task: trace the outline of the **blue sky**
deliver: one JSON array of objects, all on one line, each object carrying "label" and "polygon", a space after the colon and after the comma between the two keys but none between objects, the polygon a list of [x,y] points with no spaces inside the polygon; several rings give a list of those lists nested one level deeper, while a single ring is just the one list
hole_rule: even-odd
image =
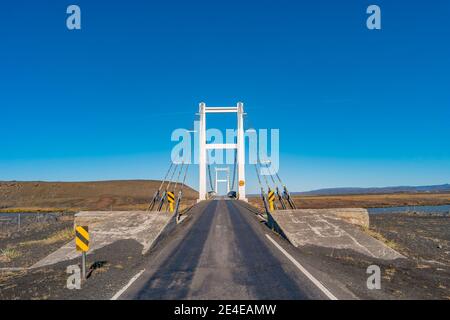
[{"label": "blue sky", "polygon": [[[256,128],[280,128],[280,173],[292,190],[306,190],[325,187],[440,184],[450,182],[450,2],[446,1],[284,1],[81,1],[38,1],[4,0],[0,9],[0,180],[84,180],[161,178],[168,164],[173,143],[169,139],[174,128],[191,128],[200,101],[213,105],[232,105],[243,100],[250,121]],[[70,31],[65,27],[66,7],[71,4],[80,5],[82,13],[82,30]],[[380,5],[382,13],[382,30],[369,31],[366,27],[366,7],[371,4]],[[256,183],[252,168],[248,168],[250,192],[255,191]],[[188,180],[196,188],[196,168],[192,169]]]}]

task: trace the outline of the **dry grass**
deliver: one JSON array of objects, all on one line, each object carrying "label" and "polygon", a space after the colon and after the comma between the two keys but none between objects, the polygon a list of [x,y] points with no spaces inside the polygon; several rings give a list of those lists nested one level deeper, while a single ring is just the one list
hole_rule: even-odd
[{"label": "dry grass", "polygon": [[17,258],[21,256],[21,252],[14,248],[6,248],[1,250],[0,251],[0,261],[5,262],[10,262]]},{"label": "dry grass", "polygon": [[[118,206],[114,206],[113,209],[115,211],[146,211],[149,205],[150,204],[146,203],[144,204],[123,205]],[[183,199],[180,203],[179,211],[182,211],[193,206],[198,201],[191,199]],[[163,211],[166,207],[167,203],[166,202],[163,206]],[[104,211],[108,211],[110,210],[106,210]]]},{"label": "dry grass", "polygon": [[383,271],[385,271],[385,275],[386,276],[382,277],[388,280],[392,280],[396,272],[396,269],[394,268],[388,268]]},{"label": "dry grass", "polygon": [[[0,192],[3,196],[1,206],[4,211],[8,212],[21,210],[25,208],[43,209],[48,208],[50,212],[60,208],[66,209],[62,211],[79,209],[84,210],[132,210],[136,208],[145,210],[154,193],[159,187],[161,182],[154,180],[123,180],[121,181],[68,182],[43,182],[39,181],[31,182],[26,182],[14,181],[4,182],[0,181]],[[196,191],[187,186],[183,189],[184,199],[196,199],[198,195]]]},{"label": "dry grass", "polygon": [[73,228],[71,227],[59,231],[48,237],[44,239],[27,241],[26,242],[22,242],[18,245],[23,246],[45,245],[48,245],[53,244],[58,242],[67,241],[74,238],[75,234]]},{"label": "dry grass", "polygon": [[431,194],[427,193],[409,194],[397,193],[399,194],[379,194],[357,195],[346,195],[324,196],[295,196],[294,198],[295,202],[299,208],[322,208],[357,207],[367,208],[378,207],[403,206],[439,205],[443,205],[450,204],[450,193]]},{"label": "dry grass", "polygon": [[[308,196],[304,195],[293,197],[298,209],[304,209],[335,208],[369,208],[380,207],[403,206],[441,205],[446,205],[450,204],[450,193],[434,193],[436,194],[424,193],[411,194],[403,193],[397,193],[393,194],[373,194],[351,195]],[[262,200],[258,197],[253,197],[249,199],[250,203],[262,209]]]},{"label": "dry grass", "polygon": [[372,229],[367,228],[363,228],[364,232],[371,236],[372,237],[382,242],[388,246],[389,247],[397,251],[398,251],[402,248],[396,242],[386,239],[383,235]]},{"label": "dry grass", "polygon": [[68,209],[60,208],[48,208],[28,207],[18,207],[16,208],[6,208],[0,209],[0,213],[49,213],[62,212],[75,213],[79,211],[75,208]]},{"label": "dry grass", "polygon": [[[4,283],[9,280],[14,278],[25,274],[27,272],[24,270],[20,271],[0,271],[0,283]],[[4,285],[3,287],[2,285],[2,289],[5,289]]]}]

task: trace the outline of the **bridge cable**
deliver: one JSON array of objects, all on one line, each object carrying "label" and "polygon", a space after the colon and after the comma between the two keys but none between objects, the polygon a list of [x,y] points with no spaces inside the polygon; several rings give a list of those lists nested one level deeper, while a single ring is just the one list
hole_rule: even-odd
[{"label": "bridge cable", "polygon": [[170,181],[169,179],[164,192],[160,200],[159,207],[158,206],[158,211],[161,211],[162,208],[167,196],[167,192],[169,191],[169,187],[170,187],[172,181],[179,164],[177,163],[176,163],[173,171],[171,175]]},{"label": "bridge cable", "polygon": [[189,166],[189,164],[186,164],[186,168],[184,173],[184,177],[183,178],[182,183],[180,183],[180,190],[179,190],[177,199],[176,203],[175,212],[177,221],[179,221],[180,217],[180,211],[179,213],[180,204],[182,200],[183,194],[183,188],[184,188],[188,170]]},{"label": "bridge cable", "polygon": [[181,188],[180,191],[181,192],[182,192],[185,185],[185,183],[186,179],[189,166],[189,164],[186,164],[186,167],[183,179],[183,181],[180,188]]},{"label": "bridge cable", "polygon": [[149,205],[147,209],[147,212],[153,210],[153,208],[158,200],[159,200],[161,190],[173,166],[173,161],[172,163],[171,161],[170,166],[165,175],[159,187],[155,193],[152,200]]},{"label": "bridge cable", "polygon": [[[275,175],[271,172],[269,164],[266,167],[269,173],[273,183],[275,186],[276,193],[279,201],[281,205],[283,210],[284,210],[287,208],[283,198],[283,196],[280,192],[279,188],[273,176]],[[274,173],[279,174],[275,171],[274,169]]]},{"label": "bridge cable", "polygon": [[[175,195],[176,189],[182,172],[183,170],[184,164],[184,160],[181,164],[180,169],[178,173],[177,178],[175,181],[175,183],[173,189],[173,193],[175,197]],[[167,202],[165,207],[165,211],[167,211],[169,207],[169,202]]]},{"label": "bridge cable", "polygon": [[211,191],[215,192],[212,181],[211,170],[211,168],[209,158],[209,154],[207,149],[206,151],[207,168],[208,169],[209,179]]},{"label": "bridge cable", "polygon": [[235,149],[234,157],[234,161],[233,176],[231,188],[231,190],[234,190],[234,187],[236,175],[237,159],[237,149]]},{"label": "bridge cable", "polygon": [[179,182],[180,177],[184,167],[184,160],[181,164],[181,168],[179,172],[177,177],[176,182],[173,189],[174,191],[175,192],[176,192],[177,186]]},{"label": "bridge cable", "polygon": [[[267,165],[265,165],[265,167],[271,178],[274,184],[274,188],[273,190],[276,190],[277,188],[276,184],[273,178]],[[267,178],[266,175],[263,175],[264,178],[266,182],[268,189],[268,195],[272,190],[273,189],[271,189]],[[275,200],[274,203],[275,209],[278,209],[278,206]],[[260,162],[260,168],[262,167],[261,160]]]},{"label": "bridge cable", "polygon": [[[261,174],[264,178],[264,180],[269,191],[271,190],[270,187],[269,182],[268,184],[268,180],[266,176],[267,175],[263,175]],[[260,162],[258,162],[259,166],[260,170],[261,168],[262,167]]]},{"label": "bridge cable", "polygon": [[296,207],[295,203],[292,198],[286,186],[282,181],[278,173],[279,172],[275,172],[275,174],[276,176],[283,188],[283,193],[284,197],[287,201],[291,207],[291,209],[296,209]]},{"label": "bridge cable", "polygon": [[262,185],[260,176],[258,171],[258,167],[257,164],[254,164],[255,169],[256,173],[256,174],[260,188],[261,193],[261,197],[267,214],[268,211],[269,213],[269,208],[266,197],[264,191],[264,189]]},{"label": "bridge cable", "polygon": [[[290,195],[290,194],[286,186],[282,181],[279,176],[277,172],[275,172],[276,175],[278,179],[283,187],[283,193],[284,197],[287,201],[291,207],[292,209],[296,209],[296,207],[295,203]],[[256,131],[255,127],[251,125],[253,124],[247,113],[246,115],[246,120],[250,127],[254,127],[252,128]]]},{"label": "bridge cable", "polygon": [[[255,163],[255,168],[258,180],[261,190],[261,195],[264,205],[266,212],[266,213],[270,212],[269,207],[268,200],[264,193],[264,189],[261,182],[260,176],[258,170],[258,165],[259,163],[259,168],[261,168],[261,162],[260,162],[257,157],[256,165]],[[245,114],[246,118],[246,122],[249,124],[249,128],[253,128],[253,129],[256,133],[256,128],[248,115],[249,114]],[[265,175],[263,175],[268,189],[268,193],[271,191],[267,178]],[[244,128],[244,132],[245,134],[245,130]]]}]

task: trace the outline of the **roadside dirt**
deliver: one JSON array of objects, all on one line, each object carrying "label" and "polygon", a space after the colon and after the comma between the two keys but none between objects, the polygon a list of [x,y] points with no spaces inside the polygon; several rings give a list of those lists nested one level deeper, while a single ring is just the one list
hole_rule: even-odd
[{"label": "roadside dirt", "polygon": [[[399,259],[392,261],[379,260],[348,250],[327,249],[315,246],[302,247],[301,250],[306,260],[310,259],[312,265],[320,267],[324,273],[337,278],[359,297],[363,299],[450,299],[450,214],[432,214],[416,212],[417,213],[394,213],[370,214],[370,227],[366,232],[404,255],[407,259]],[[328,197],[324,196],[313,197],[317,208],[338,207],[381,207],[389,205],[411,205],[411,199],[415,199],[413,203],[417,203],[425,195],[396,195],[386,200],[385,196],[376,195],[344,196]],[[368,290],[366,283],[368,275],[365,270],[371,265],[378,265],[381,270],[381,290]],[[300,207],[311,207],[311,203],[307,204],[308,199],[303,198]],[[258,208],[262,208],[260,199],[253,199],[252,204],[256,203]]]},{"label": "roadside dirt", "polygon": [[[450,300],[450,240],[450,216],[446,215],[385,213],[387,214],[370,214],[370,230],[365,230],[369,233],[404,255],[407,259],[399,259],[392,261],[379,260],[347,250],[337,250],[321,248],[313,246],[302,248],[303,253],[310,256],[315,262],[320,261],[320,265],[325,273],[333,270],[332,276],[337,278],[359,297],[363,299],[435,299]],[[370,265],[376,265],[380,267],[381,273],[381,290],[369,290],[366,285],[368,275],[366,271]]]},{"label": "roadside dirt", "polygon": [[54,251],[66,243],[73,239],[73,224],[74,218],[73,214],[67,214],[57,217],[59,218],[43,223],[34,223],[26,226],[19,231],[15,230],[0,235],[0,268],[22,268],[30,266]]},{"label": "roadside dirt", "polygon": [[[386,239],[394,245],[396,250],[405,255],[416,262],[419,269],[427,269],[441,271],[440,269],[446,270],[450,273],[450,215],[418,213],[414,214],[406,213],[388,214],[370,214],[371,229],[380,234]],[[446,284],[450,287],[450,281]]]},{"label": "roadside dirt", "polygon": [[89,278],[81,284],[81,289],[67,289],[67,279],[71,275],[67,273],[67,267],[71,265],[80,265],[80,259],[76,259],[64,262],[51,266],[31,270],[13,271],[0,271],[0,299],[15,300],[41,300],[94,299],[109,299],[128,282],[131,277],[134,276],[139,267],[142,262],[142,246],[137,242],[133,240],[120,240],[95,252],[87,257],[88,269],[92,271]]}]

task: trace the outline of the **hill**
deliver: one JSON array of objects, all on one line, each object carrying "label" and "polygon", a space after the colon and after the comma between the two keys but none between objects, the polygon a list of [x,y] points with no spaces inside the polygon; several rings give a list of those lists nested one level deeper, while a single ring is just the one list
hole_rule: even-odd
[{"label": "hill", "polygon": [[[21,208],[51,208],[91,210],[122,210],[142,209],[146,207],[154,193],[158,188],[161,182],[157,180],[118,180],[114,181],[74,182],[48,182],[36,181],[30,182],[8,181],[0,182],[0,209]],[[188,200],[197,199],[197,191],[187,186],[184,189],[184,198]]]},{"label": "hill", "polygon": [[443,193],[450,192],[450,184],[444,184],[440,185],[420,186],[397,186],[393,187],[365,188],[331,188],[321,189],[305,192],[294,192],[291,194],[298,195],[344,195],[367,194],[381,194],[404,193]]}]

